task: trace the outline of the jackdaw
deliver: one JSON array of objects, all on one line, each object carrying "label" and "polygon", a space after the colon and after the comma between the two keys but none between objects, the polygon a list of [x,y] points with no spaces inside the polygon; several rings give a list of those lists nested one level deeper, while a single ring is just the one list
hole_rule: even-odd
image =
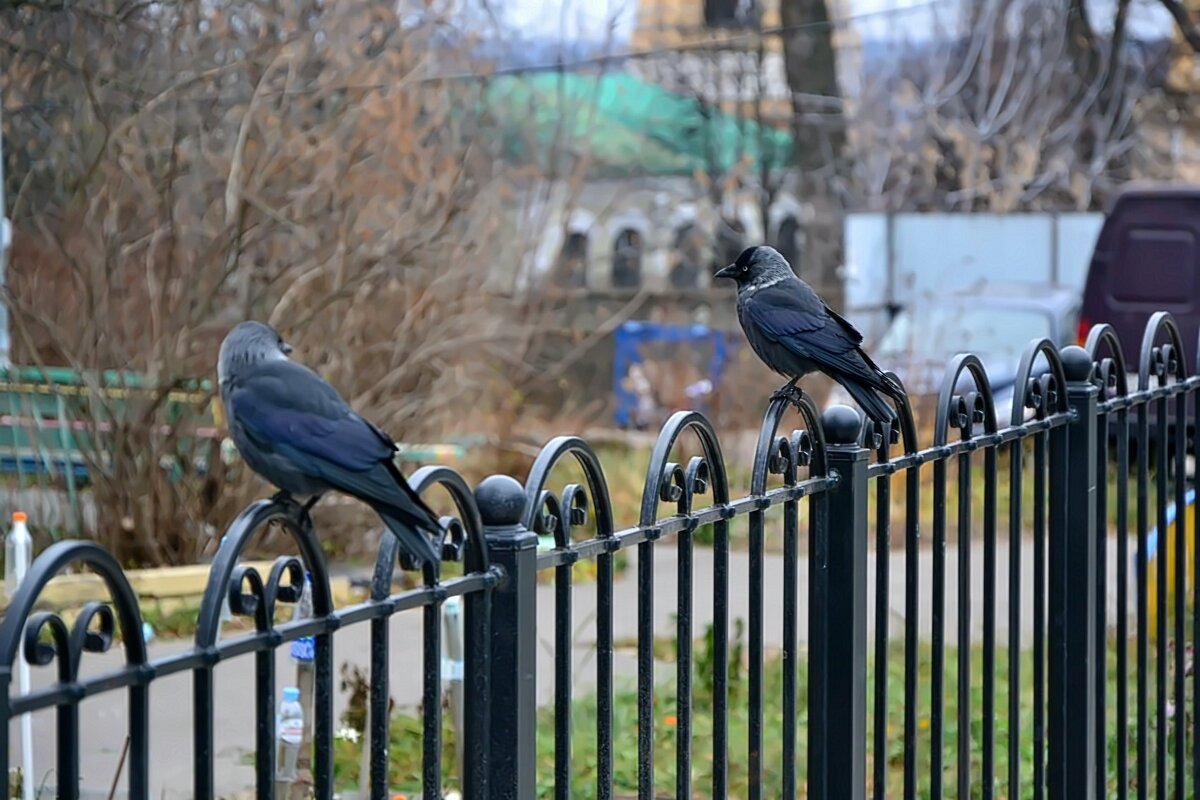
[{"label": "jackdaw", "polygon": [[769,245],[746,248],[733,263],[717,271],[714,277],[734,280],[737,285],[737,312],[740,323],[753,350],[766,365],[790,380],[771,396],[799,399],[795,383],[810,371],[820,371],[840,383],[874,422],[891,423],[896,420],[895,411],[877,392],[899,400],[903,395],[901,387],[884,374],[861,349],[862,335],[846,320],[830,309],[810,286],[795,275],[784,257]]},{"label": "jackdaw", "polygon": [[311,507],[324,493],[334,489],[363,501],[378,513],[389,530],[397,536],[409,568],[440,561],[434,542],[441,543],[441,527],[437,517],[409,485],[393,462],[396,445],[381,429],[354,413],[333,388],[310,369],[287,358],[292,349],[271,326],[249,320],[235,326],[225,338],[219,351],[218,374],[221,399],[236,448],[250,468],[284,492]]}]

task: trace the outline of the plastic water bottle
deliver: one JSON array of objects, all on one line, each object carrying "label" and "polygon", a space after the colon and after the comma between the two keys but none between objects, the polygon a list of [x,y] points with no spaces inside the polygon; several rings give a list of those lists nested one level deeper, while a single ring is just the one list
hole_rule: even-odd
[{"label": "plastic water bottle", "polygon": [[[228,592],[223,593],[218,622],[218,627],[233,619],[228,597]],[[223,535],[218,545],[218,554],[225,545],[227,541],[228,535]]]},{"label": "plastic water bottle", "polygon": [[299,701],[300,693],[299,687],[284,687],[283,692],[283,701],[279,708],[277,716],[277,759],[276,776],[277,780],[290,781],[295,779],[297,774],[297,760],[304,733],[304,711]]},{"label": "plastic water bottle", "polygon": [[5,541],[5,571],[4,578],[5,582],[4,591],[9,598],[13,597],[29,565],[32,553],[32,543],[30,534],[27,527],[27,515],[23,512],[15,512],[12,516],[13,526]]},{"label": "plastic water bottle", "polygon": [[[293,641],[290,650],[291,657],[298,663],[311,664],[315,659],[315,638],[311,636],[305,636]],[[312,617],[313,610],[310,573],[306,573],[304,583],[299,601],[296,605],[293,614],[293,620],[298,621]]]}]

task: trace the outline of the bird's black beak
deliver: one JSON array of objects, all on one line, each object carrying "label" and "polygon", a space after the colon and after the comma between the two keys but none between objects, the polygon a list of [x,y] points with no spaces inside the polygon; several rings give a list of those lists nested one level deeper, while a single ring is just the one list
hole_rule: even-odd
[{"label": "bird's black beak", "polygon": [[737,267],[736,264],[729,264],[716,272],[713,277],[717,279],[723,278],[734,279]]},{"label": "bird's black beak", "polygon": [[289,355],[294,351],[291,345],[285,342],[280,342],[280,351],[286,355]]}]

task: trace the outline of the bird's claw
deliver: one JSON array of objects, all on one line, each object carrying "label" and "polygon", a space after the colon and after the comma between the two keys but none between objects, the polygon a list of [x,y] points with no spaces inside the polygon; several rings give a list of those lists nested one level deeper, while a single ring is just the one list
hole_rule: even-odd
[{"label": "bird's claw", "polygon": [[775,391],[771,396],[771,401],[782,400],[787,401],[799,408],[800,407],[804,396],[802,390],[792,384],[788,384]]},{"label": "bird's claw", "polygon": [[281,503],[285,504],[294,501],[290,493],[284,490],[280,490],[270,497],[270,501],[274,503]]},{"label": "bird's claw", "polygon": [[405,552],[401,552],[398,557],[398,563],[402,570],[410,572],[421,571],[424,565],[423,560],[410,555]]}]

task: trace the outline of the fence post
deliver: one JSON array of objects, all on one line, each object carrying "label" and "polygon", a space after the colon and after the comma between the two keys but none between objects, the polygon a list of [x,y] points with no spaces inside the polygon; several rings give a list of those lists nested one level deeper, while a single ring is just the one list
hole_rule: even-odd
[{"label": "fence post", "polygon": [[1106,601],[1096,593],[1096,499],[1097,487],[1096,448],[1098,388],[1090,380],[1093,367],[1091,358],[1081,347],[1069,346],[1061,350],[1069,405],[1077,417],[1068,425],[1050,434],[1050,477],[1048,671],[1048,786],[1051,800],[1095,797],[1096,777],[1095,729],[1096,723],[1095,690],[1096,627],[1095,603]]},{"label": "fence post", "polygon": [[536,653],[536,535],[521,524],[525,503],[524,489],[519,482],[509,476],[493,475],[482,481],[475,491],[491,562],[504,570],[506,578],[494,592],[492,602],[490,737],[490,797],[499,800],[524,800],[535,797]]},{"label": "fence post", "polygon": [[867,563],[867,472],[869,451],[857,443],[862,420],[857,411],[845,406],[832,406],[822,416],[828,471],[838,476],[838,482],[828,493],[814,497],[813,553],[810,559],[810,668],[808,692],[809,715],[809,796],[815,800],[861,800],[865,799],[867,651],[866,642],[867,604],[866,577]]}]

